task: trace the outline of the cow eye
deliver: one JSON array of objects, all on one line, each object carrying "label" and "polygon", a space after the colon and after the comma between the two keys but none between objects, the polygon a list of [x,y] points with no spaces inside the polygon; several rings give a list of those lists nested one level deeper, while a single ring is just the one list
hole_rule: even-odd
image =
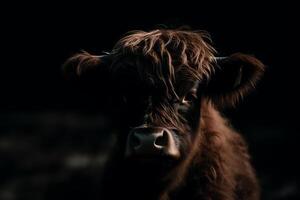
[{"label": "cow eye", "polygon": [[190,92],[186,94],[182,100],[182,103],[185,104],[189,104],[193,102],[197,97],[195,92]]}]

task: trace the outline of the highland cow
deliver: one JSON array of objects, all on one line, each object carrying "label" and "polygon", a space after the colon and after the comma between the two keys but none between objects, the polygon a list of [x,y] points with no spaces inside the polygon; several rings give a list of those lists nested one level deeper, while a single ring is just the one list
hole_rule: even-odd
[{"label": "highland cow", "polygon": [[103,179],[102,198],[107,199],[150,200],[154,199],[167,200],[259,200],[259,186],[244,139],[231,127],[229,123],[218,111],[225,106],[235,106],[240,99],[252,90],[264,71],[264,65],[253,56],[237,53],[227,57],[217,57],[207,33],[199,31],[160,29],[148,32],[142,31],[131,32],[117,42],[111,52],[96,56],[83,52],[72,57],[65,63],[66,76],[75,78],[84,83],[88,83],[94,88],[92,92],[101,94],[102,99],[107,99],[105,106],[109,107],[116,124],[117,134],[117,140],[110,160],[107,164]]}]

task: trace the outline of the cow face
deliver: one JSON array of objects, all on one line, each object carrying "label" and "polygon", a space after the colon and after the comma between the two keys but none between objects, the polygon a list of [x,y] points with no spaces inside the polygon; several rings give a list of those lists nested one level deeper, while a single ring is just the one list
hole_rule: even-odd
[{"label": "cow face", "polygon": [[118,120],[122,126],[120,134],[126,134],[126,143],[124,152],[126,159],[147,160],[155,161],[161,159],[168,159],[176,161],[186,156],[197,131],[200,113],[201,90],[200,81],[188,74],[188,70],[175,71],[176,80],[171,86],[168,74],[164,74],[158,75],[156,69],[160,66],[155,66],[146,60],[135,57],[131,58],[126,57],[120,60],[111,67],[115,69],[113,73],[114,91],[118,91],[113,99],[116,100],[116,106],[119,118]]}]

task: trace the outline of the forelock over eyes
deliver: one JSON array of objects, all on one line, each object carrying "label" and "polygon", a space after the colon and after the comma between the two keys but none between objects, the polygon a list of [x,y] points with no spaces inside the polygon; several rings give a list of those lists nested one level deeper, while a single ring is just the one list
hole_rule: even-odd
[{"label": "forelock over eyes", "polygon": [[133,67],[142,79],[148,78],[153,79],[158,78],[160,82],[162,82],[168,97],[174,96],[178,96],[175,91],[175,82],[181,79],[196,80],[208,79],[213,71],[214,59],[215,50],[209,44],[209,38],[207,34],[201,31],[196,32],[177,30],[155,30],[150,32],[138,31],[131,32],[126,36],[117,42],[112,52],[115,58],[112,68],[113,71],[118,71],[120,64],[124,66],[124,58],[131,58],[135,60]]}]

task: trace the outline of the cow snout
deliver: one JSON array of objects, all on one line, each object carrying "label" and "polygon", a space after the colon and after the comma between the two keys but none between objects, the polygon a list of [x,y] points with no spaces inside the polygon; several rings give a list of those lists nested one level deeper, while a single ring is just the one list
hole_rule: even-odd
[{"label": "cow snout", "polygon": [[158,155],[169,156],[177,159],[180,155],[178,147],[176,142],[174,136],[171,131],[165,128],[134,128],[128,136],[126,150],[126,156],[138,155],[139,156],[153,156]]}]

